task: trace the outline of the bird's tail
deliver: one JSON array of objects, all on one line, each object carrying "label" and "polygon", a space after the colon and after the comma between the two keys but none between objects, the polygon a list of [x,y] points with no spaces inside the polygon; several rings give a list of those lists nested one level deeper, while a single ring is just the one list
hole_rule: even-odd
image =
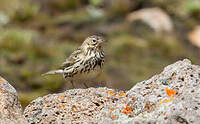
[{"label": "bird's tail", "polygon": [[63,72],[63,70],[61,69],[57,70],[53,70],[43,74],[41,75],[43,76],[56,74],[62,74]]}]

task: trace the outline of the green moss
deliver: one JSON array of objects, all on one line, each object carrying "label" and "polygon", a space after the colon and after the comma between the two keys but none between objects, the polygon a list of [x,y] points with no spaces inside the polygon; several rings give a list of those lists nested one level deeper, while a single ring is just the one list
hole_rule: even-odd
[{"label": "green moss", "polygon": [[17,11],[14,17],[14,21],[15,20],[23,22],[27,20],[30,20],[31,19],[38,14],[40,6],[39,8],[39,4],[37,4],[33,2],[30,0],[21,0],[21,4],[22,3],[20,7]]},{"label": "green moss", "polygon": [[36,33],[30,30],[25,30],[17,28],[14,28],[10,29],[1,29],[0,32],[1,36],[0,37],[0,47],[4,49],[6,49],[12,51],[16,51],[27,47],[31,43],[33,38],[36,34]]},{"label": "green moss", "polygon": [[54,8],[58,10],[63,11],[67,10],[74,9],[81,5],[81,0],[58,0],[60,1],[56,0],[57,1],[54,0],[52,1],[50,1],[50,5]]},{"label": "green moss", "polygon": [[99,6],[103,4],[104,1],[102,0],[89,0],[91,5],[95,6]]}]

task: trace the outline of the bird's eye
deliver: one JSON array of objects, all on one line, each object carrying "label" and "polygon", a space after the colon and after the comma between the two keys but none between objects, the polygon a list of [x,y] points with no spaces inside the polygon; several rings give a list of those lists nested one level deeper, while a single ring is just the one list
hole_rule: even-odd
[{"label": "bird's eye", "polygon": [[97,40],[92,40],[92,44],[97,44]]},{"label": "bird's eye", "polygon": [[96,40],[92,40],[93,43],[96,43]]}]

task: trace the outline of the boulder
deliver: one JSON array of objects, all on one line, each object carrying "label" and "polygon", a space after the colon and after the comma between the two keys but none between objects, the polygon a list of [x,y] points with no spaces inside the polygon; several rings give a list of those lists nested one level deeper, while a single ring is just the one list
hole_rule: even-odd
[{"label": "boulder", "polygon": [[[65,92],[57,94],[50,94],[46,96],[42,97],[39,98],[31,102],[26,108],[24,112],[25,117],[27,118],[29,123],[59,123],[97,123],[99,119],[96,119],[96,115],[98,115],[102,109],[106,107],[108,105],[114,103],[115,103],[122,97],[119,97],[120,93],[124,94],[122,93],[124,92],[117,92],[111,89],[105,88],[89,88],[87,89],[79,89],[69,90]],[[113,94],[116,93],[116,95]]]},{"label": "boulder", "polygon": [[[146,123],[150,124],[156,123],[161,124],[177,124],[181,123],[188,124],[199,124],[200,120],[200,66],[192,65],[189,60],[185,59],[185,60],[177,62],[173,64],[168,66],[159,74],[154,76],[150,79],[136,84],[133,88],[126,93],[126,97],[121,99],[116,104],[110,105],[102,110],[98,115],[100,119],[99,123],[125,123],[123,124],[130,123]],[[116,111],[109,111],[109,106],[111,106]],[[112,115],[116,118],[112,118],[108,116]],[[123,105],[123,101],[125,102]]]},{"label": "boulder", "polygon": [[22,109],[21,105],[19,101],[18,95],[14,87],[13,87],[4,79],[0,76],[0,121],[1,119],[0,123],[3,124],[26,124],[27,122],[24,117],[22,113]]}]

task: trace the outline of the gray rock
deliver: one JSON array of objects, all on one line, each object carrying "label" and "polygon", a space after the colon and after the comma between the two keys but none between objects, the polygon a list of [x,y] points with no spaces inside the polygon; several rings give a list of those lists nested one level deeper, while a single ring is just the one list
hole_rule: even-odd
[{"label": "gray rock", "polygon": [[15,89],[4,79],[0,76],[0,123],[3,124],[26,124],[27,122],[23,116],[22,112],[22,108],[20,103],[18,99],[18,95]]},{"label": "gray rock", "polygon": [[109,105],[118,101],[120,97],[118,96],[119,92],[113,91],[112,89],[104,88],[90,88],[88,89],[79,89],[69,90],[63,93],[55,94],[50,94],[46,96],[42,97],[39,98],[31,102],[26,108],[24,112],[25,117],[27,118],[29,123],[82,123],[97,123],[98,119],[95,119],[96,115],[104,108]]},{"label": "gray rock", "polygon": [[149,124],[153,123],[164,124],[177,124],[181,123],[188,124],[200,124],[200,66],[192,65],[190,61],[185,59],[168,66],[159,74],[154,76],[150,79],[136,84],[132,89],[125,93],[106,88],[99,88],[79,89],[69,90],[63,93],[55,94],[50,94],[46,96],[38,98],[30,103],[26,108],[24,112],[25,117],[27,118],[29,123],[72,123],[89,123],[112,124],[126,124],[130,123],[141,124],[147,123]]},{"label": "gray rock", "polygon": [[[118,109],[123,110],[125,105],[130,107],[128,108],[133,108],[133,111],[128,112],[124,114],[119,114],[115,112],[109,112],[108,108],[104,108],[98,116],[100,116],[100,122],[103,123],[138,123],[142,123],[175,124],[183,123],[186,124],[200,124],[200,66],[192,65],[190,61],[185,59],[185,60],[177,62],[173,64],[166,67],[163,72],[158,75],[153,76],[151,79],[138,83],[130,90],[127,93],[127,98],[123,98],[126,102],[124,106],[118,105],[117,103],[114,107]],[[107,113],[116,115],[117,119],[112,119],[107,116],[103,116]]]}]

